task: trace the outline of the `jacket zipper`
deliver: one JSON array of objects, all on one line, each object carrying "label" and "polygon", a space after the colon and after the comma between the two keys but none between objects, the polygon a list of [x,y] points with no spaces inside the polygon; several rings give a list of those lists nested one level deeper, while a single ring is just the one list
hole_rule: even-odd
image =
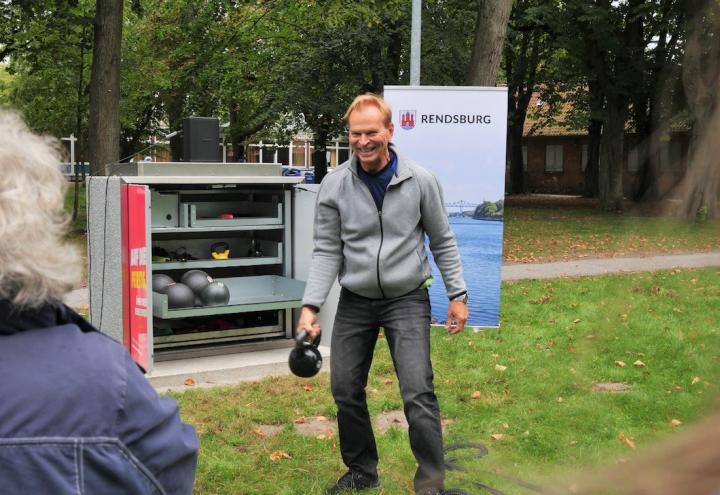
[{"label": "jacket zipper", "polygon": [[380,273],[380,254],[384,239],[383,227],[382,216],[382,210],[378,210],[378,215],[380,227],[380,242],[376,259],[377,269],[377,280],[378,286],[383,298],[386,297],[383,289],[381,284]]},{"label": "jacket zipper", "polygon": [[[384,239],[383,227],[382,218],[382,210],[378,209],[378,217],[380,228],[380,242],[377,253],[376,260],[376,265],[377,283],[383,299],[385,298],[385,293],[382,287],[380,275],[380,255]],[[370,191],[367,185],[358,177],[356,179],[365,187],[368,192],[372,204],[374,204],[374,200]]]}]

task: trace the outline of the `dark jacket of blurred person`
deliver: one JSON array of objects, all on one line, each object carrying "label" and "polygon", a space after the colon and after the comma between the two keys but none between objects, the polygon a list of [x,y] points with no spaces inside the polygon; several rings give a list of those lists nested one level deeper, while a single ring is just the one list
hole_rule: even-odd
[{"label": "dark jacket of blurred person", "polygon": [[76,249],[64,237],[68,221],[61,212],[66,182],[59,170],[59,155],[51,140],[32,134],[15,114],[0,111],[0,493],[4,495],[49,494],[191,494],[197,459],[198,442],[194,429],[180,421],[177,404],[172,398],[159,397],[122,345],[101,333],[60,301],[76,282],[79,275],[79,257]]}]

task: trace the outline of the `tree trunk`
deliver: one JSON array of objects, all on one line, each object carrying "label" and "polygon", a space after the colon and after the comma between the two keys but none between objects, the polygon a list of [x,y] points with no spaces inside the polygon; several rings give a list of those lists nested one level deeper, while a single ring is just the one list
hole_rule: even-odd
[{"label": "tree trunk", "polygon": [[601,206],[604,211],[623,211],[623,154],[624,132],[627,108],[626,98],[616,94],[607,95],[606,114],[601,138],[600,155],[599,182],[599,193]]},{"label": "tree trunk", "polygon": [[527,187],[526,173],[524,165],[522,151],[523,123],[515,122],[509,126],[509,132],[508,139],[509,143],[510,165],[510,194],[524,194],[528,192]]},{"label": "tree trunk", "polygon": [[688,105],[694,120],[688,158],[687,172],[679,186],[680,196],[683,201],[684,212],[687,217],[714,218],[720,214],[718,207],[718,196],[720,185],[720,169],[717,165],[717,158],[720,154],[720,142],[717,138],[720,127],[720,96],[717,91],[720,80],[720,47],[716,41],[717,37],[720,32],[720,4],[712,0],[697,0],[688,4],[693,20],[689,30],[683,67],[683,82],[688,101]]},{"label": "tree trunk", "polygon": [[478,0],[479,9],[475,27],[474,38],[470,63],[466,75],[466,85],[475,86],[495,86],[497,81],[497,74],[502,59],[503,47],[507,25],[512,8],[513,0]]},{"label": "tree trunk", "polygon": [[90,86],[89,141],[89,156],[92,175],[111,174],[120,157],[120,122],[119,113],[120,91],[120,65],[123,12],[123,0],[96,0],[96,6],[93,57]]},{"label": "tree trunk", "polygon": [[594,198],[599,196],[599,173],[600,143],[603,125],[602,120],[604,101],[604,96],[601,90],[599,82],[595,79],[591,79],[588,84],[590,103],[590,112],[588,128],[588,144],[587,163],[585,164],[583,194],[586,197]]},{"label": "tree trunk", "polygon": [[602,121],[600,120],[591,118],[588,130],[588,150],[584,173],[583,196],[591,198],[599,197],[599,172],[600,144],[602,132]]},{"label": "tree trunk", "polygon": [[327,145],[328,133],[324,125],[321,124],[317,129],[313,129],[314,138],[313,143],[314,150],[312,160],[314,169],[315,183],[320,183],[327,173]]}]

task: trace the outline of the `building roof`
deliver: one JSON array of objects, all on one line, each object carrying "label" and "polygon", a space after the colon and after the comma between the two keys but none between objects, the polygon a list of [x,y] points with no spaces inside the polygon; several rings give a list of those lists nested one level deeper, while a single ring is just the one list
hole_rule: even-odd
[{"label": "building roof", "polygon": [[523,136],[572,136],[587,135],[587,128],[576,129],[571,127],[567,122],[570,113],[572,109],[572,104],[566,101],[562,101],[553,109],[553,115],[550,114],[550,106],[542,100],[539,92],[533,92],[528,107],[523,132]]}]

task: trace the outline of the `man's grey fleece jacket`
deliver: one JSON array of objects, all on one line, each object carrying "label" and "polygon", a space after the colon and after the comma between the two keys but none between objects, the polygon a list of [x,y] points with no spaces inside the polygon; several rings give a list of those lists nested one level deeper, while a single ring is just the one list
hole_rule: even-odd
[{"label": "man's grey fleece jacket", "polygon": [[369,190],[357,173],[358,162],[355,155],[323,179],[316,202],[314,230],[314,252],[302,304],[321,308],[336,277],[342,287],[358,295],[374,299],[398,297],[418,288],[432,275],[424,242],[424,234],[428,234],[430,250],[441,273],[450,299],[466,291],[459,254],[454,234],[450,229],[440,186],[434,175],[400,154],[392,143],[390,147],[397,157],[397,169],[386,190],[382,211],[378,210]]}]

